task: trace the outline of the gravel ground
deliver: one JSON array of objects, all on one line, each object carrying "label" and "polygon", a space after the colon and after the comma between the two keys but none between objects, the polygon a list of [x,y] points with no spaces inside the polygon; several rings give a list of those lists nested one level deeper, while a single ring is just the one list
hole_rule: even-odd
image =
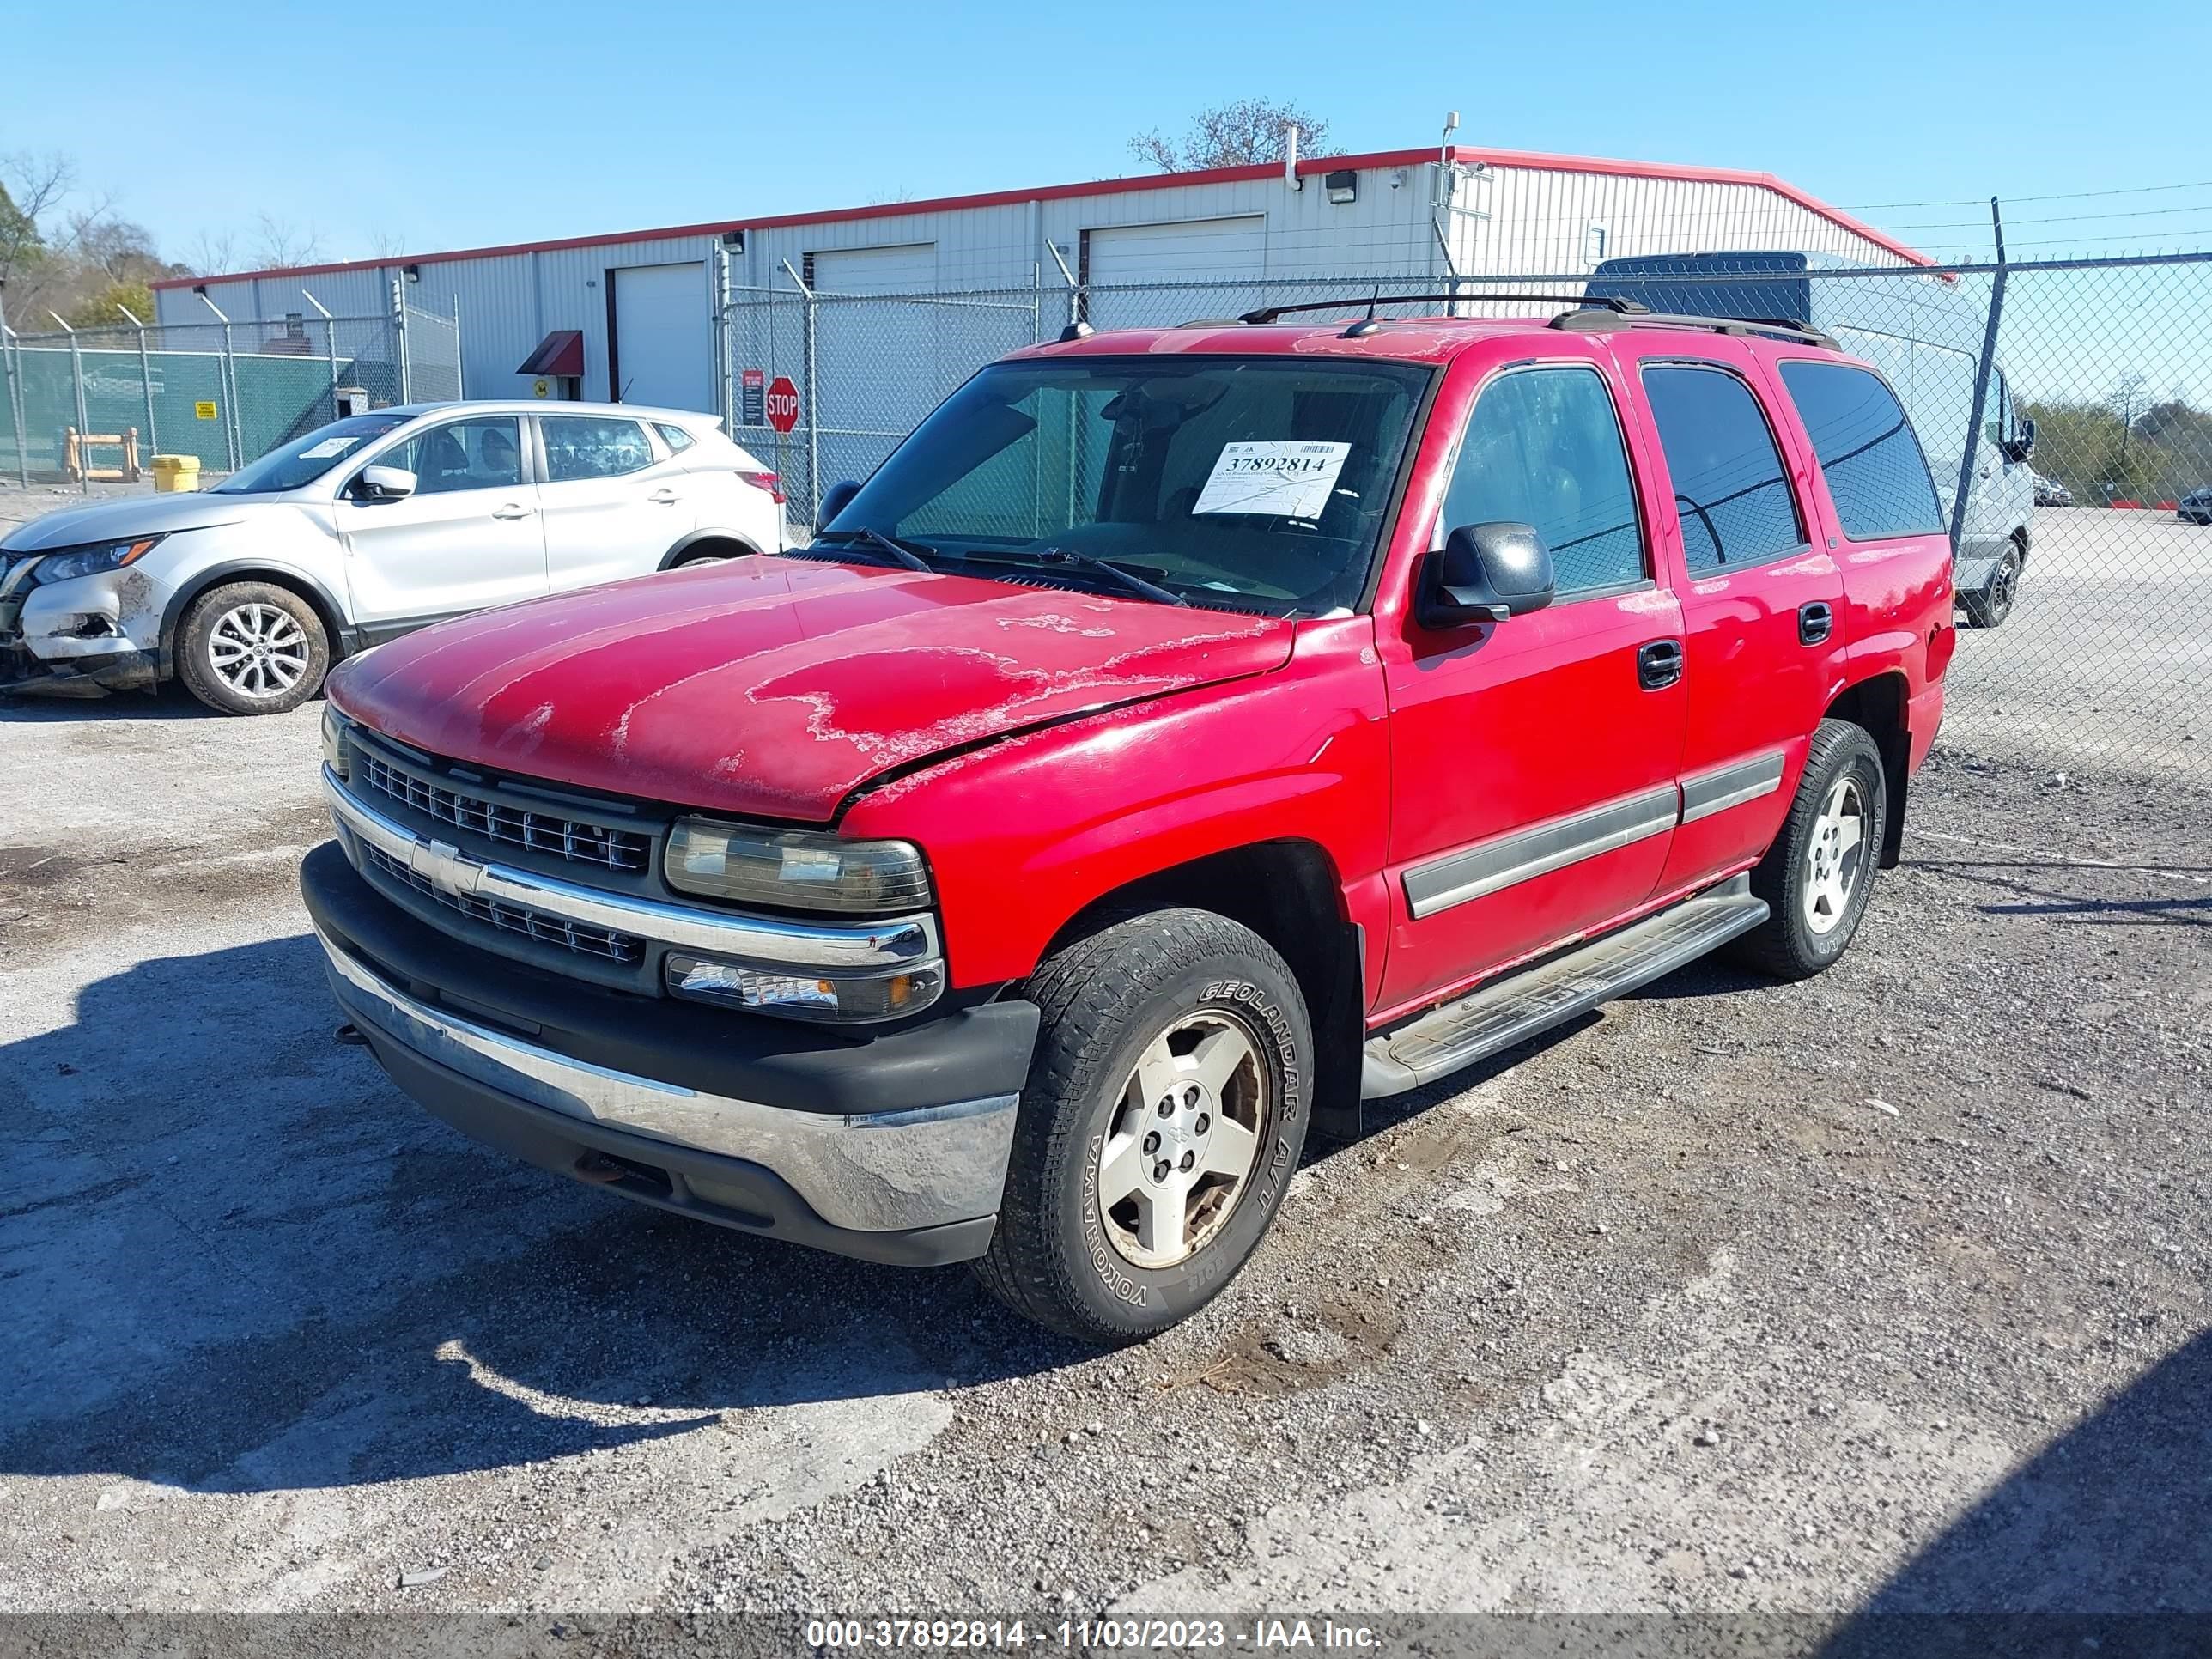
[{"label": "gravel ground", "polygon": [[875,1269],[680,1221],[540,1174],[450,1133],[343,1046],[293,885],[298,856],[325,833],[311,789],[318,705],[273,720],[220,720],[167,696],[0,711],[0,1109],[17,1130],[0,1198],[0,1610],[368,1609],[960,1611],[1306,1608],[1747,1612],[1942,1608],[2212,1611],[2212,1225],[2207,1219],[2211,795],[2175,781],[2070,776],[1951,750],[1923,775],[1905,866],[1885,876],[1856,946],[1836,971],[1787,988],[1702,965],[1548,1040],[1400,1103],[1362,1144],[1313,1158],[1262,1252],[1211,1310],[1144,1349],[1100,1358],[1038,1335],[986,1300],[963,1272]]},{"label": "gravel ground", "polygon": [[[2046,536],[2008,629],[1963,636],[1946,746],[1917,787],[1907,848],[1843,965],[1797,988],[1696,967],[1538,1044],[1396,1103],[1358,1146],[1313,1154],[1268,1244],[1212,1310],[1145,1349],[1101,1358],[1036,1334],[981,1295],[963,1272],[874,1269],[681,1222],[538,1174],[446,1131],[343,1046],[293,884],[298,858],[327,832],[312,789],[317,705],[275,720],[223,721],[177,696],[0,711],[0,1109],[19,1129],[0,1197],[0,1611],[491,1610],[553,1619],[589,1611],[1561,1610],[1580,1612],[2212,1611],[2212,1239],[2202,1115],[2212,1098],[2211,780],[2194,744],[2203,665],[2187,593],[2212,582],[2212,538],[2135,515],[2075,514]],[[2115,776],[2093,758],[2156,728],[2156,762]],[[0,526],[80,497],[0,488]],[[2054,669],[2078,692],[2049,711]]]}]

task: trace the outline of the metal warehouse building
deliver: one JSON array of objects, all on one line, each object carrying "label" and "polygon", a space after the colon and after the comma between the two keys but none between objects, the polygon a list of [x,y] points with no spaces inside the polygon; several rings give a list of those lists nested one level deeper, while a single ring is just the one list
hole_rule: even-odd
[{"label": "metal warehouse building", "polygon": [[[1607,257],[1758,248],[1816,252],[1877,265],[1916,266],[1926,259],[1770,174],[1446,146],[1037,188],[289,269],[156,284],[161,323],[205,323],[210,302],[229,318],[284,323],[302,349],[321,314],[364,317],[408,310],[458,318],[460,388],[466,397],[568,396],[716,410],[748,446],[774,451],[803,520],[827,480],[865,475],[916,420],[984,361],[1083,319],[1099,327],[1175,322],[1299,296],[1299,284],[1395,278],[1439,287],[1462,278],[1585,273]],[[777,374],[792,377],[805,413],[788,442],[762,422],[759,387]]]},{"label": "metal warehouse building", "polygon": [[[529,396],[538,378],[521,367],[556,331],[580,335],[579,396],[715,410],[720,394],[715,336],[721,263],[736,299],[805,281],[822,294],[936,295],[1042,289],[1057,295],[1066,279],[1097,288],[1206,282],[1264,284],[1318,277],[1464,276],[1585,271],[1604,257],[1753,247],[1825,252],[1884,265],[1925,263],[1922,257],[1769,174],[1449,147],[1096,182],[330,264],[159,283],[159,321],[182,325],[207,319],[196,286],[233,319],[317,315],[307,296],[339,315],[371,315],[389,306],[396,281],[415,307],[460,318],[465,396]],[[1087,310],[1096,325],[1163,319],[1157,310],[1103,297]]]}]

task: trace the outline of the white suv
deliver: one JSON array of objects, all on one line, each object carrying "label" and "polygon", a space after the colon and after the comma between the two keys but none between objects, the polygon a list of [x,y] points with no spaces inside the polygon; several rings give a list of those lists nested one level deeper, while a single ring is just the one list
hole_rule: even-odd
[{"label": "white suv", "polygon": [[472,402],[395,407],[343,419],[278,447],[204,494],[138,496],[55,512],[23,525],[0,542],[0,689],[75,693],[149,688],[173,676],[211,708],[234,714],[283,712],[313,696],[332,661],[430,622],[538,596],[688,564],[782,549],[782,498],[775,476],[723,434],[713,416],[625,405]]}]

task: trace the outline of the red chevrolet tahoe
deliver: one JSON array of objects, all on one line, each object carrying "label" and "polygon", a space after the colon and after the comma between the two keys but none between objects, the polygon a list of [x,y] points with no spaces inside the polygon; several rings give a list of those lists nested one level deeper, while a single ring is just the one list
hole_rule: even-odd
[{"label": "red chevrolet tahoe", "polygon": [[305,861],[302,886],[343,1013],[400,1086],[452,1125],[548,1168],[698,1218],[886,1263],[972,1261],[994,1293],[1045,1324],[1103,1343],[1157,1333],[1205,1304],[1253,1253],[1280,1204],[1310,1131],[1356,1134],[1362,1102],[1416,1088],[1724,945],[1785,978],[1835,962],[1899,847],[1907,783],[1936,732],[1953,636],[1950,552],[1920,445],[1881,376],[1805,327],[1656,316],[1617,301],[1542,319],[1283,322],[1281,310],[1165,331],[1071,335],[986,367],[927,419],[865,484],[835,488],[811,546],[526,604],[430,629],[340,666],[330,679],[323,780],[338,834]]}]

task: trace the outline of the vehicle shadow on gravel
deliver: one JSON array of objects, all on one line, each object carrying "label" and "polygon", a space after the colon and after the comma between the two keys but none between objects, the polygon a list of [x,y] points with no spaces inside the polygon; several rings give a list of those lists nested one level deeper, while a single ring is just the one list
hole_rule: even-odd
[{"label": "vehicle shadow on gravel", "polygon": [[1825,1659],[1858,1659],[1897,1654],[2081,1653],[2103,1647],[2135,1655],[2200,1653],[2212,1605],[2212,1330],[2192,1338],[2010,1474],[1884,1584],[1824,1650]]},{"label": "vehicle shadow on gravel", "polygon": [[92,696],[60,696],[0,693],[0,723],[53,724],[95,720],[134,721],[219,720],[234,719],[204,705],[173,682],[154,692],[135,691]]},{"label": "vehicle shadow on gravel", "polygon": [[2093,884],[2109,884],[2115,876],[2134,873],[2174,880],[2212,877],[2207,866],[2089,863],[1920,860],[1917,866],[2004,896],[1978,907],[1985,915],[2047,918],[2075,924],[2194,926],[2212,925],[2212,881],[2192,890],[2154,897],[2118,897],[2081,890]]},{"label": "vehicle shadow on gravel", "polygon": [[307,936],[140,963],[82,991],[71,1024],[0,1047],[0,1112],[14,1146],[0,1172],[0,1473],[118,1475],[210,1492],[340,1486],[504,1468],[744,1424],[747,1413],[870,1401],[895,1413],[945,1387],[1048,1370],[1091,1356],[1000,1310],[960,1268],[917,1272],[848,1261],[663,1214],[528,1167],[453,1133],[402,1096],[362,1050],[339,1046],[318,948]]}]

